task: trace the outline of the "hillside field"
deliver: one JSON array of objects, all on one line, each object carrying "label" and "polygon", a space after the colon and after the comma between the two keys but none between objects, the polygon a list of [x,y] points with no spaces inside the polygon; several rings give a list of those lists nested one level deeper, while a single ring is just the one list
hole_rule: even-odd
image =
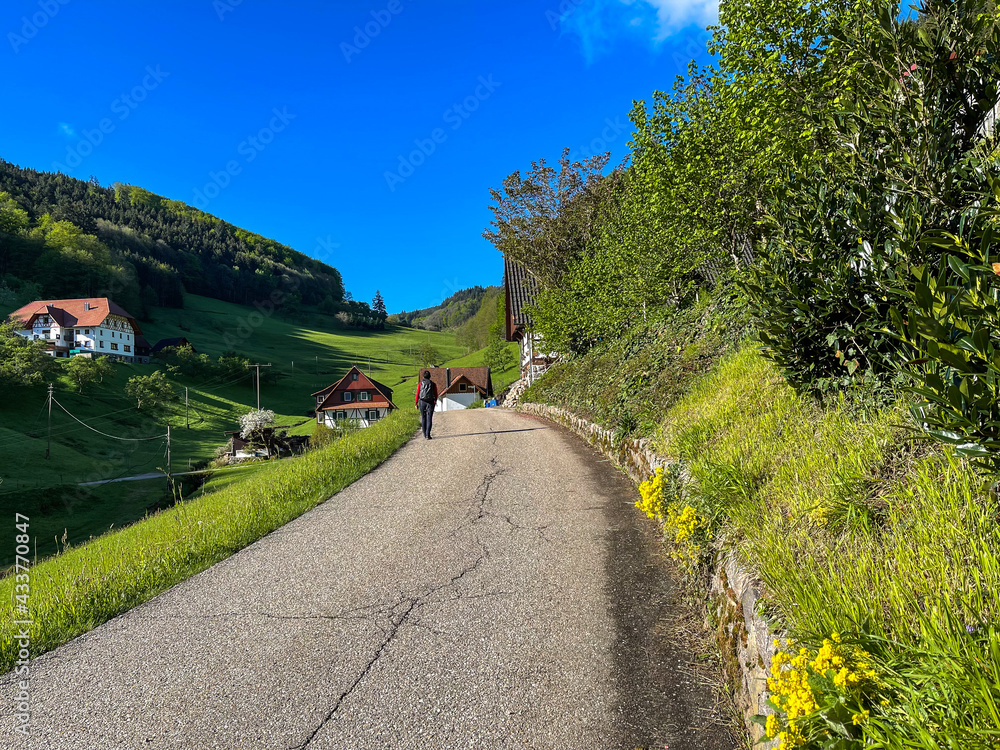
[{"label": "hillside field", "polygon": [[[108,435],[155,440],[120,441],[92,432],[55,406],[52,413],[52,456],[46,461],[46,387],[9,389],[0,406],[0,512],[28,514],[39,557],[57,551],[56,537],[65,534],[70,546],[132,521],[171,502],[164,477],[83,488],[75,483],[143,474],[166,467],[166,424],[171,426],[171,467],[176,473],[210,459],[227,440],[226,431],[238,429],[238,418],[256,403],[256,391],[249,379],[234,383],[174,376],[170,379],[179,400],[152,417],[140,413],[123,391],[128,378],[166,368],[154,361],[151,365],[116,365],[114,376],[87,387],[81,395],[65,376],[55,383],[55,399],[80,420]],[[481,364],[481,354],[464,355],[452,332],[434,332],[391,326],[384,331],[336,330],[327,316],[310,313],[308,324],[295,324],[256,309],[188,294],[185,309],[156,308],[153,321],[140,324],[149,342],[184,335],[199,352],[214,357],[233,349],[270,368],[262,369],[261,407],[274,410],[279,424],[294,434],[311,434],[314,422],[308,412],[315,407],[311,394],[338,380],[353,363],[393,390],[393,400],[403,409],[413,400],[420,347],[429,341],[445,364]],[[214,489],[257,473],[257,469],[227,469],[216,473],[204,489]],[[498,387],[516,377],[516,367],[498,375]],[[10,547],[4,544],[1,564],[11,563]],[[188,429],[185,425],[184,388],[188,388]]]}]

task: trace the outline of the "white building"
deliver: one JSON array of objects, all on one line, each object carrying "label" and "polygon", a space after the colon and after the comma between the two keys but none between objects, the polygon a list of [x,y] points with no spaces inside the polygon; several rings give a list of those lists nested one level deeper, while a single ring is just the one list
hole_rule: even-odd
[{"label": "white building", "polygon": [[530,331],[530,320],[525,310],[532,304],[539,290],[538,281],[518,262],[505,258],[504,282],[506,313],[506,340],[520,342],[520,365],[521,377],[529,386],[556,361],[556,354],[547,351],[540,336]]},{"label": "white building", "polygon": [[420,370],[420,378],[425,370],[430,372],[432,381],[437,387],[438,398],[435,407],[435,412],[451,411],[468,408],[473,402],[490,398],[493,394],[490,367],[476,367],[430,368]]},{"label": "white building", "polygon": [[17,325],[16,333],[26,338],[46,342],[50,355],[55,357],[90,356],[108,356],[128,362],[137,361],[136,340],[142,333],[136,321],[129,313],[107,298],[86,298],[67,300],[45,300],[32,302],[11,313],[10,318]]}]

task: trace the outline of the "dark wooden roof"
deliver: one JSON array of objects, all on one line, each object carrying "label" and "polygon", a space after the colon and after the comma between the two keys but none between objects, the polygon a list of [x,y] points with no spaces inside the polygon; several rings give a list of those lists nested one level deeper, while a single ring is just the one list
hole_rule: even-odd
[{"label": "dark wooden roof", "polygon": [[504,285],[505,289],[506,319],[506,339],[511,342],[519,332],[529,325],[530,321],[525,309],[534,303],[539,287],[537,280],[520,263],[505,257]]}]

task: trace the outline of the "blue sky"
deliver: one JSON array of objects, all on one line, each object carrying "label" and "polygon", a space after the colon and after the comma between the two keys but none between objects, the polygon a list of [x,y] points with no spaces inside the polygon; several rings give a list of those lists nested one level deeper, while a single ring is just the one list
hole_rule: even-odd
[{"label": "blue sky", "polygon": [[197,206],[226,220],[275,239],[337,267],[356,299],[369,301],[380,288],[390,312],[428,306],[464,287],[501,283],[502,258],[480,235],[489,222],[489,188],[537,158],[556,159],[564,145],[582,154],[610,149],[615,162],[627,153],[631,102],[670,87],[691,59],[707,62],[705,26],[717,19],[716,3],[673,0],[513,0],[506,2],[395,0],[278,3],[261,0],[7,0],[0,12],[0,86],[7,116],[0,118],[0,157],[23,166],[111,184],[121,180]]}]

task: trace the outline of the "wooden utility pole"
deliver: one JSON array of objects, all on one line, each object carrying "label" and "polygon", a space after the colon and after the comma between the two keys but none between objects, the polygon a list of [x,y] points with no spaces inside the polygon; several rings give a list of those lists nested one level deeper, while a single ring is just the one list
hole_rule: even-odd
[{"label": "wooden utility pole", "polygon": [[185,387],[185,413],[186,429],[190,429],[189,420],[189,391],[188,387]]},{"label": "wooden utility pole", "polygon": [[270,363],[266,364],[261,364],[257,363],[255,364],[246,365],[249,367],[256,368],[256,376],[257,398],[257,410],[260,411],[260,367],[268,367],[272,366]]},{"label": "wooden utility pole", "polygon": [[170,483],[171,463],[171,429],[170,425],[167,425],[166,448],[166,459],[167,469],[168,487]]},{"label": "wooden utility pole", "polygon": [[51,454],[51,421],[52,407],[54,384],[50,383],[48,390],[48,441],[45,459],[48,460]]}]

